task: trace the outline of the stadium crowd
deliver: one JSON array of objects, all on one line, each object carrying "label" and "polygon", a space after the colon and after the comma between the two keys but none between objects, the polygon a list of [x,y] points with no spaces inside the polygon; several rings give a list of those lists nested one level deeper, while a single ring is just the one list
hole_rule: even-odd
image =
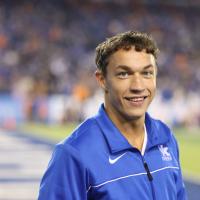
[{"label": "stadium crowd", "polygon": [[[49,95],[65,95],[65,113],[62,117],[62,121],[68,121],[81,120],[86,117],[95,110],[97,103],[101,100],[101,95],[95,83],[93,74],[95,69],[94,56],[96,45],[106,37],[125,30],[138,30],[151,33],[157,42],[161,50],[158,61],[159,70],[158,83],[159,91],[154,105],[152,105],[152,111],[157,115],[161,115],[173,125],[195,125],[199,126],[200,122],[200,66],[200,28],[199,24],[200,14],[200,6],[192,7],[170,5],[164,6],[153,4],[134,3],[134,1],[124,1],[130,3],[122,3],[122,1],[116,1],[112,3],[104,1],[86,1],[84,4],[79,1],[64,0],[54,1],[23,1],[18,0],[14,1],[0,1],[0,93],[8,93],[20,97],[24,102],[27,118],[31,120],[35,120],[46,117],[45,100]],[[159,105],[159,110],[154,108]],[[166,111],[164,116],[163,108]],[[75,105],[71,107],[71,102]]]}]

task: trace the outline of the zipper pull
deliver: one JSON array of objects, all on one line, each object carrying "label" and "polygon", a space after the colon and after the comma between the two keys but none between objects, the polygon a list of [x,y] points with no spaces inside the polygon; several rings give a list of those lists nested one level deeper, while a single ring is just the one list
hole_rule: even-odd
[{"label": "zipper pull", "polygon": [[152,174],[151,174],[147,164],[146,162],[142,163],[144,164],[144,167],[147,173],[147,174],[149,181],[152,181],[153,179]]}]

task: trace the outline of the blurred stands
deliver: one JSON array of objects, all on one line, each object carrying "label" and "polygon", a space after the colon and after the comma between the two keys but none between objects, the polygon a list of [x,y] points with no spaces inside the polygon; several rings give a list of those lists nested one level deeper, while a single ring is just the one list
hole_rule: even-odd
[{"label": "blurred stands", "polygon": [[[94,50],[97,44],[107,37],[122,31],[131,30],[138,30],[151,33],[156,40],[161,51],[158,61],[159,69],[158,85],[159,91],[156,99],[150,110],[157,116],[173,125],[184,125],[199,126],[200,122],[200,66],[200,28],[199,24],[200,14],[200,0],[176,0],[165,1],[153,0],[149,1],[111,0],[90,0],[85,1],[77,0],[14,0],[1,0],[0,5],[0,93],[6,95],[11,95],[22,102],[24,115],[23,119],[46,122],[53,121],[63,122],[68,121],[81,120],[95,111],[98,103],[102,99],[93,75],[95,69],[94,58]],[[0,119],[5,120],[5,116]],[[59,110],[60,115],[56,114]],[[61,105],[57,106],[59,101]]]}]

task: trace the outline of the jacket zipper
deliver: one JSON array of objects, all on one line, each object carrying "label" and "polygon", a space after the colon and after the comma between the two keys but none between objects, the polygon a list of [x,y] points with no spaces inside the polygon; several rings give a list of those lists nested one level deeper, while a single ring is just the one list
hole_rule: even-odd
[{"label": "jacket zipper", "polygon": [[148,167],[147,163],[144,161],[143,160],[143,164],[145,169],[146,170],[149,181],[153,181],[153,178]]},{"label": "jacket zipper", "polygon": [[150,183],[152,194],[153,200],[156,200],[155,192],[154,187],[152,181],[153,181],[153,177],[150,171],[147,163],[144,158],[145,157],[141,155],[142,157],[143,165],[147,174],[148,179]]}]

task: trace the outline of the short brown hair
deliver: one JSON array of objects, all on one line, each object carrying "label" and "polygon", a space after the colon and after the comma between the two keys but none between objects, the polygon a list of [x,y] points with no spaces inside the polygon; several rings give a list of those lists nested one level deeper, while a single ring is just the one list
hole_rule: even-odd
[{"label": "short brown hair", "polygon": [[110,55],[111,55],[118,50],[121,49],[129,50],[132,46],[134,46],[136,51],[141,51],[145,49],[147,53],[148,53],[152,54],[157,60],[157,55],[159,51],[158,47],[157,47],[156,43],[151,36],[145,33],[140,32],[136,31],[130,31],[122,33],[121,33],[114,36],[106,39],[107,40],[99,44],[96,48],[96,59],[95,57],[96,64],[98,69],[103,72],[104,75],[106,75],[106,68],[108,63],[108,59]]}]

